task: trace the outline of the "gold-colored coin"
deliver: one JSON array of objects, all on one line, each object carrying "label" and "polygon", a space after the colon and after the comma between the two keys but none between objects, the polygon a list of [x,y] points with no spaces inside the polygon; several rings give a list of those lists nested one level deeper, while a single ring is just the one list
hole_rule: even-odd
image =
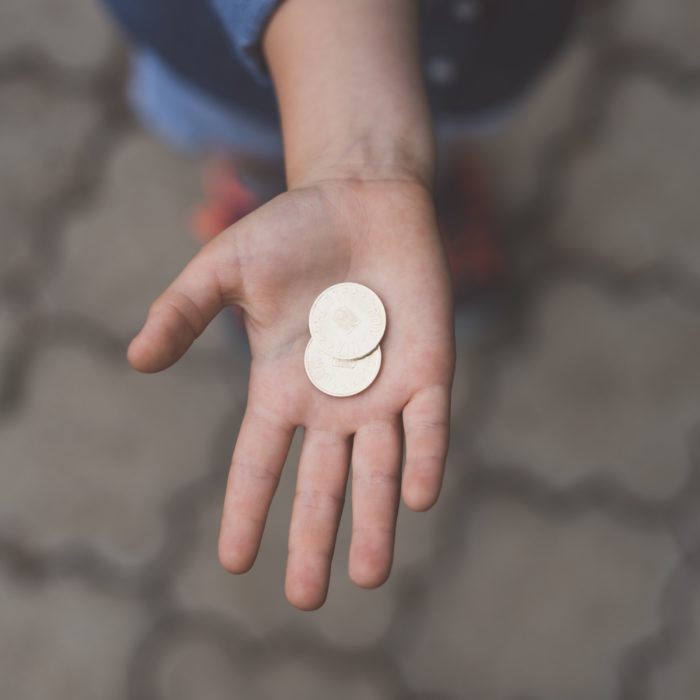
[{"label": "gold-colored coin", "polygon": [[354,395],[361,392],[372,384],[378,374],[381,364],[381,351],[379,347],[364,357],[354,360],[335,358],[322,351],[315,338],[311,338],[307,345],[304,356],[304,364],[307,375],[314,386],[324,393],[337,397],[345,397]]},{"label": "gold-colored coin", "polygon": [[312,338],[317,341],[319,349],[334,358],[350,360],[366,356],[376,348],[384,335],[386,324],[386,314],[384,306],[377,294],[362,284],[348,282],[333,285],[322,292],[313,303],[309,315],[309,327]]}]

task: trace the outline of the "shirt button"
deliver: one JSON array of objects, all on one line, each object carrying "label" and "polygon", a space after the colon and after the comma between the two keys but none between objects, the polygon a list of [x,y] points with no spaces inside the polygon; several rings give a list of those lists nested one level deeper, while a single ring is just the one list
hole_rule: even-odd
[{"label": "shirt button", "polygon": [[456,79],[457,71],[455,64],[449,59],[443,56],[435,56],[428,60],[426,66],[426,75],[429,82],[441,85],[445,85],[452,82]]},{"label": "shirt button", "polygon": [[451,11],[452,16],[456,21],[466,22],[475,20],[480,13],[479,3],[475,0],[460,0],[452,4]]}]

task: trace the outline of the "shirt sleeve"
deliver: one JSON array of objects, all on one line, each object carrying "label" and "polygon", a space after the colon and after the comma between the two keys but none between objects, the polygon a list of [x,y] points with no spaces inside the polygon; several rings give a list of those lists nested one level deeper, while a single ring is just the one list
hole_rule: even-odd
[{"label": "shirt sleeve", "polygon": [[259,83],[266,84],[272,83],[262,49],[261,40],[265,27],[282,0],[210,0],[212,6],[219,17],[225,30],[228,35],[237,54]]}]

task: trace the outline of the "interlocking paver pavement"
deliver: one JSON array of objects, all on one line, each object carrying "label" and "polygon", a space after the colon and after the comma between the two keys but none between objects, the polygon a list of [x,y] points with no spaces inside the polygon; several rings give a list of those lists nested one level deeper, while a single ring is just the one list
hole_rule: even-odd
[{"label": "interlocking paver pavement", "polygon": [[228,700],[232,698],[244,698],[254,700],[265,698],[252,674],[241,672],[240,666],[232,663],[230,655],[218,645],[205,638],[178,638],[177,633],[173,639],[169,640],[160,651],[159,665],[161,670],[156,686],[153,690],[155,695],[173,700],[191,700],[196,697],[208,700]]},{"label": "interlocking paver pavement", "polygon": [[356,590],[346,578],[350,503],[346,507],[327,606],[310,614],[292,609],[283,598],[285,555],[295,472],[294,456],[285,470],[256,565],[247,575],[231,577],[216,562],[216,539],[228,461],[245,400],[246,358],[231,342],[230,320],[221,319],[180,365],[157,377],[136,376],[126,365],[123,351],[150,303],[196,250],[185,234],[185,215],[198,196],[197,163],[170,153],[138,130],[121,97],[127,63],[105,18],[86,0],[7,0],[0,9],[0,693],[3,698],[103,698],[125,700],[370,698],[472,700],[690,700],[698,695],[700,556],[700,311],[696,127],[700,102],[696,0],[612,0],[591,3],[570,46],[509,127],[485,146],[495,176],[502,223],[513,252],[513,274],[482,336],[461,340],[454,403],[452,452],[443,497],[428,515],[401,511],[393,576],[379,591]]},{"label": "interlocking paver pavement", "polygon": [[5,303],[0,305],[0,365],[10,351],[13,338],[16,332],[16,328],[18,321],[17,315],[9,305]]},{"label": "interlocking paver pavement", "polygon": [[[89,319],[120,338],[130,338],[140,327],[149,303],[162,292],[198,248],[186,230],[187,218],[198,197],[198,176],[192,160],[176,155],[144,134],[134,133],[126,137],[104,171],[104,183],[95,198],[65,227],[59,262],[52,277],[41,291],[48,312],[74,314]],[[195,347],[227,351],[230,344],[221,331],[223,324],[216,323],[196,342]]]},{"label": "interlocking paver pavement", "polygon": [[78,165],[80,148],[96,125],[98,109],[92,101],[80,95],[66,95],[47,87],[20,81],[7,83],[0,91],[0,159],[3,164],[0,174],[0,203],[3,213],[3,234],[0,240],[0,276],[27,258],[33,233],[32,226],[37,210],[61,188],[62,183],[69,179]]},{"label": "interlocking paver pavement", "polygon": [[114,34],[100,5],[90,0],[5,0],[0,7],[0,27],[4,27],[0,34],[0,55],[9,56],[21,52],[31,52],[48,57],[62,67],[68,69],[90,69],[105,57],[114,42]]},{"label": "interlocking paver pavement", "polygon": [[332,697],[341,700],[352,700],[359,698],[370,700],[382,700],[390,689],[382,686],[382,682],[376,682],[366,673],[361,673],[342,675],[333,669],[319,669],[311,659],[307,661],[292,659],[272,666],[260,680],[260,686],[265,698],[283,698],[291,687],[301,698],[321,698]]},{"label": "interlocking paver pavement", "polygon": [[0,519],[2,525],[45,547],[80,538],[123,559],[142,559],[153,552],[164,535],[162,512],[169,493],[207,471],[208,450],[220,419],[231,406],[230,392],[219,376],[199,374],[178,370],[141,380],[122,363],[111,362],[88,349],[61,345],[45,347],[34,363],[21,405],[0,424],[0,463],[11,477],[0,492]]},{"label": "interlocking paver pavement", "polygon": [[68,95],[23,81],[6,84],[0,92],[0,154],[4,163],[1,177],[3,198],[10,203],[28,210],[59,188],[77,166],[80,147],[86,140],[97,119],[97,106],[90,100],[80,95]]},{"label": "interlocking paver pavement", "polygon": [[585,478],[613,478],[630,491],[652,499],[665,497],[680,489],[690,469],[687,439],[700,420],[700,366],[691,359],[700,355],[700,327],[697,316],[659,294],[651,298],[633,299],[611,296],[607,290],[580,283],[566,282],[546,291],[531,322],[532,337],[516,348],[498,376],[492,404],[477,441],[486,458],[496,464],[518,465],[561,487]]},{"label": "interlocking paver pavement", "polygon": [[464,546],[455,552],[458,568],[444,580],[435,584],[429,594],[430,613],[402,661],[412,687],[437,688],[448,693],[460,688],[464,698],[513,697],[604,699],[616,697],[615,659],[630,640],[650,632],[659,623],[656,602],[662,587],[678,556],[670,539],[632,531],[594,513],[556,524],[522,505],[497,500],[479,507],[468,523]]},{"label": "interlocking paver pavement", "polygon": [[700,242],[697,235],[697,223],[700,218],[700,203],[696,196],[700,141],[697,137],[700,118],[700,99],[680,100],[658,83],[652,83],[642,74],[622,85],[610,102],[607,128],[587,152],[575,161],[569,176],[569,194],[556,225],[556,238],[563,246],[579,255],[590,255],[633,273],[656,267],[674,267],[686,274],[700,275]]},{"label": "interlocking paver pavement", "polygon": [[700,633],[698,629],[700,621],[700,600],[696,600],[687,622],[692,625],[692,629],[680,652],[657,677],[653,686],[652,697],[659,700],[684,700],[695,697],[700,687]]},{"label": "interlocking paver pavement", "polygon": [[537,99],[523,101],[518,107],[517,119],[508,120],[502,128],[489,135],[484,145],[488,152],[491,165],[496,175],[495,183],[500,201],[508,202],[511,207],[522,207],[535,196],[542,160],[550,155],[547,150],[554,134],[565,132],[570,128],[582,106],[580,102],[581,89],[592,70],[595,53],[590,41],[584,36],[576,36],[567,51],[560,59],[555,69],[543,75],[537,88]]},{"label": "interlocking paver pavement", "polygon": [[55,700],[91,700],[97,697],[112,700],[123,696],[125,683],[123,670],[128,664],[131,651],[142,632],[142,617],[138,608],[127,601],[97,590],[79,581],[56,581],[48,585],[29,585],[23,580],[14,581],[0,578],[0,628],[2,632],[2,652],[0,656],[0,691],[3,698],[51,698]]},{"label": "interlocking paver pavement", "polygon": [[664,49],[685,60],[697,63],[700,58],[700,47],[697,42],[700,31],[700,6],[692,1],[682,0],[668,0],[661,2],[654,0],[624,0],[620,5],[619,17],[616,26],[616,33],[627,41],[643,43],[655,49]]}]

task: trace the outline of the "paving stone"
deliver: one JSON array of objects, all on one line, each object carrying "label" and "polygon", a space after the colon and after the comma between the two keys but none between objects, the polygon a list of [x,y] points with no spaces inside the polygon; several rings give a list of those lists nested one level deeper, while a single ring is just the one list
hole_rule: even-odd
[{"label": "paving stone", "polygon": [[17,330],[18,320],[18,315],[12,309],[9,304],[5,303],[0,298],[0,367],[2,367]]},{"label": "paving stone", "polygon": [[616,480],[632,492],[651,498],[662,498],[678,490],[689,469],[687,450],[691,431],[700,417],[700,366],[696,361],[700,348],[700,320],[663,297],[641,300],[610,299],[597,289],[576,283],[565,283],[553,288],[537,309],[531,341],[513,350],[513,355],[498,378],[493,409],[479,437],[479,446],[490,462],[525,468],[555,485],[564,487],[586,477],[603,476]]},{"label": "paving stone", "polygon": [[468,527],[466,548],[453,554],[458,566],[454,573],[431,589],[424,629],[412,641],[411,649],[399,659],[410,687],[416,691],[441,691],[457,697],[503,700],[514,698],[610,700],[614,697],[617,657],[634,641],[658,627],[657,598],[678,554],[667,538],[627,530],[596,513],[573,520],[551,522],[519,503],[494,502],[479,506]]},{"label": "paving stone", "polygon": [[31,236],[30,217],[37,206],[59,190],[62,184],[75,172],[80,149],[96,122],[97,111],[94,105],[83,99],[47,94],[26,83],[6,85],[0,92],[0,210],[3,222],[3,234],[0,238],[0,276],[29,255]]},{"label": "paving stone", "polygon": [[0,279],[4,278],[6,274],[18,269],[22,265],[31,262],[33,253],[32,240],[32,227],[26,216],[12,203],[3,200],[2,194],[0,192],[0,216],[3,222],[2,235],[0,239]]},{"label": "paving stone", "polygon": [[0,695],[4,698],[50,698],[54,700],[117,700],[124,697],[125,673],[128,659],[141,631],[142,613],[139,608],[119,598],[103,594],[74,581],[53,581],[47,585],[30,586],[23,581],[11,581],[0,575],[0,629],[2,633],[2,652],[0,656]]},{"label": "paving stone", "polygon": [[232,658],[221,649],[205,639],[186,639],[169,644],[158,666],[159,685],[159,698],[163,700],[230,700],[234,698],[245,698],[245,700],[256,700],[262,696],[255,686],[242,671]]},{"label": "paving stone", "polygon": [[641,78],[622,85],[612,102],[610,123],[605,134],[597,144],[577,159],[568,179],[566,203],[554,228],[556,239],[572,251],[596,257],[614,263],[627,272],[636,272],[657,264],[670,264],[688,273],[700,274],[700,241],[697,235],[697,222],[700,218],[700,201],[697,196],[697,164],[700,159],[700,141],[697,137],[697,125],[700,118],[700,102],[674,98]]},{"label": "paving stone", "polygon": [[[126,338],[138,330],[145,317],[149,305],[166,288],[198,250],[186,228],[188,214],[199,197],[198,170],[196,162],[177,155],[144,134],[137,133],[122,144],[109,164],[101,190],[93,205],[66,228],[61,263],[55,276],[46,287],[45,300],[48,309],[76,313],[97,320],[113,333]],[[214,323],[195,344],[196,348],[208,347],[228,350],[231,344],[226,336],[223,323]]]},{"label": "paving stone", "polygon": [[649,696],[655,700],[686,700],[697,697],[700,689],[700,599],[697,599],[691,612],[694,628],[690,637],[668,663],[664,664],[652,680],[652,692]]},{"label": "paving stone", "polygon": [[97,107],[88,100],[78,97],[47,93],[27,82],[9,84],[0,91],[0,181],[3,203],[10,203],[22,209],[30,208],[50,194],[54,193],[75,171],[80,149],[97,122]]},{"label": "paving stone", "polygon": [[[427,560],[436,546],[436,527],[445,505],[445,498],[428,513],[414,513],[402,506],[399,516],[394,565],[389,581],[379,589],[368,590],[357,587],[349,579],[347,569],[351,525],[350,516],[351,503],[348,497],[340,529],[335,555],[328,598],[324,606],[315,612],[301,612],[292,607],[284,596],[284,587],[289,525],[296,477],[296,467],[301,440],[297,434],[291,457],[286,465],[270,513],[258,558],[252,570],[243,575],[233,576],[224,571],[219,564],[216,551],[223,493],[207,509],[200,524],[200,545],[195,555],[175,585],[182,605],[192,610],[216,610],[217,614],[242,619],[261,637],[289,623],[316,632],[340,647],[360,647],[378,641],[386,631],[395,608],[396,593],[407,571]],[[457,473],[456,468],[448,472],[447,483],[453,483]]]},{"label": "paving stone", "polygon": [[590,70],[593,53],[590,46],[580,37],[576,37],[516,109],[506,127],[486,139],[481,145],[492,173],[495,190],[500,206],[519,208],[529,201],[538,187],[540,171],[546,148],[562,132],[569,128],[577,116],[577,97]]},{"label": "paving stone", "polygon": [[624,0],[620,5],[617,28],[620,37],[632,42],[642,42],[653,47],[661,47],[682,59],[696,64],[700,59],[700,47],[698,43],[700,32],[700,5],[694,0],[665,0],[661,3],[657,0]]},{"label": "paving stone", "polygon": [[213,436],[231,401],[231,388],[217,377],[191,374],[175,368],[156,376],[139,375],[128,368],[125,361],[108,361],[77,347],[55,346],[41,352],[31,371],[23,404],[0,424],[0,462],[9,476],[0,490],[0,525],[44,548],[70,541],[91,542],[112,556],[133,564],[152,553],[164,536],[161,510],[168,494],[207,471]]},{"label": "paving stone", "polygon": [[349,672],[341,673],[325,668],[311,660],[297,660],[293,659],[274,664],[261,675],[259,685],[265,698],[272,700],[283,698],[287,700],[301,700],[333,698],[339,700],[379,700],[390,696],[388,689],[382,686],[381,682],[373,679],[365,673],[354,674]]},{"label": "paving stone", "polygon": [[114,43],[114,32],[100,3],[96,0],[4,0],[0,7],[0,54],[6,54],[19,49],[31,49],[47,54],[51,60],[63,67],[71,69],[93,68],[105,56]]}]

